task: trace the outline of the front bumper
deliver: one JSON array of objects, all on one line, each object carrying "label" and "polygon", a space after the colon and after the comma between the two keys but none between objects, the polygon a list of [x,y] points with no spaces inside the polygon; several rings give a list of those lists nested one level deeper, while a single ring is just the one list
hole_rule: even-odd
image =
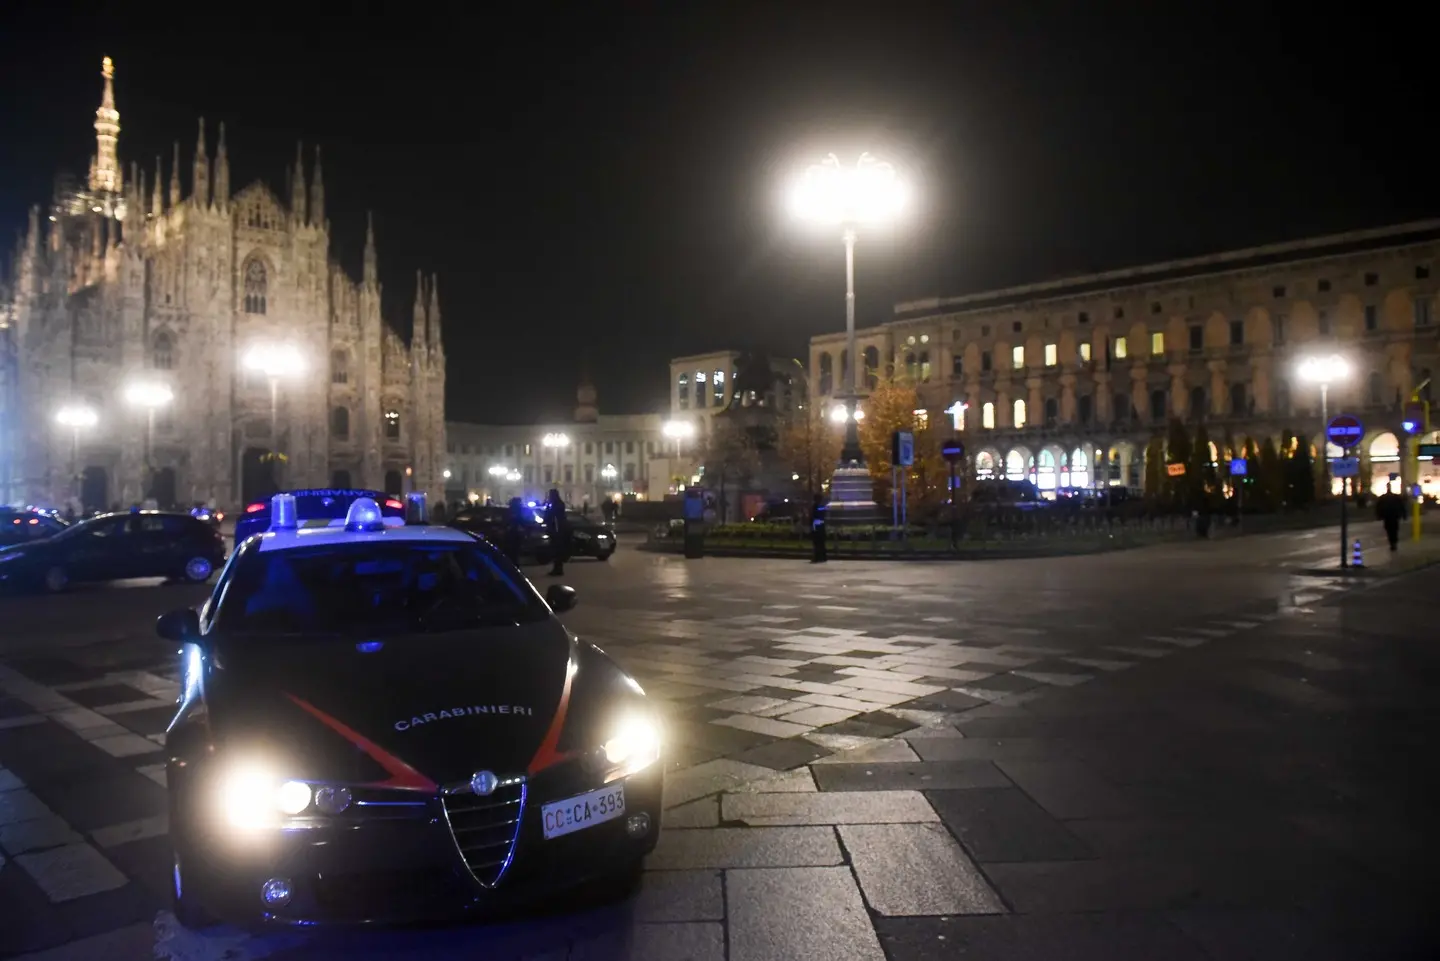
[{"label": "front bumper", "polygon": [[[555,839],[544,839],[541,814],[544,803],[571,797],[600,786],[570,771],[539,775],[528,783],[519,828],[507,868],[492,886],[484,886],[465,863],[439,795],[416,800],[417,806],[368,807],[327,827],[281,830],[259,840],[215,836],[176,840],[180,861],[186,865],[185,884],[210,913],[232,923],[295,925],[391,924],[507,916],[534,906],[554,907],[554,896],[589,881],[627,869],[654,848],[660,827],[663,761],[625,779],[626,815]],[[285,905],[267,905],[261,897],[262,885],[270,878],[288,879],[292,896]],[[650,831],[635,839],[626,834],[626,819],[642,812],[650,817]]]}]

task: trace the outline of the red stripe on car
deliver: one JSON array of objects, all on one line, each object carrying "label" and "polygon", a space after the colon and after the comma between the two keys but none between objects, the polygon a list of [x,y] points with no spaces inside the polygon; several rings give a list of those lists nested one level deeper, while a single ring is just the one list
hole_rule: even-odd
[{"label": "red stripe on car", "polygon": [[569,755],[559,751],[558,746],[568,710],[568,705],[574,675],[576,671],[574,663],[570,662],[567,667],[564,685],[554,716],[545,736],[527,768],[527,774],[531,776],[542,770],[567,759]]},{"label": "red stripe on car", "polygon": [[286,695],[291,701],[350,742],[377,762],[392,777],[374,786],[427,791],[432,792],[438,789],[437,783],[422,774],[399,758],[388,752],[335,718],[327,714],[306,701],[287,693]]}]

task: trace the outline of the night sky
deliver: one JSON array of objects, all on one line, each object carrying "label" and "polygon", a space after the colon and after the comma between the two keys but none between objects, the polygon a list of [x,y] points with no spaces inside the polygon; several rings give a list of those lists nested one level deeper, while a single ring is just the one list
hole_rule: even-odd
[{"label": "night sky", "polygon": [[31,203],[47,201],[55,170],[87,171],[103,54],[116,59],[122,161],[152,163],[180,138],[187,182],[198,117],[225,122],[235,189],[261,176],[279,190],[297,138],[322,145],[335,254],[358,277],[366,208],[374,208],[387,315],[408,324],[416,267],[438,272],[450,363],[449,418],[498,422],[569,415],[582,363],[589,362],[604,412],[639,412],[665,404],[668,357],[718,348],[762,347],[798,355],[811,334],[843,327],[842,245],[785,220],[779,190],[801,164],[832,150],[848,158],[865,148],[899,164],[916,186],[916,215],[886,235],[862,236],[856,262],[860,323],[882,322],[896,300],[947,294],[1440,214],[1440,179],[1435,175],[1433,35],[1393,13],[1362,16],[1297,4],[1291,17],[1263,13],[1264,6],[1155,4],[937,3],[586,3],[480,4],[464,15],[409,21],[397,14],[306,19],[298,4],[225,8],[124,4],[111,16],[58,3],[14,5],[0,30],[0,229],[8,239]]}]

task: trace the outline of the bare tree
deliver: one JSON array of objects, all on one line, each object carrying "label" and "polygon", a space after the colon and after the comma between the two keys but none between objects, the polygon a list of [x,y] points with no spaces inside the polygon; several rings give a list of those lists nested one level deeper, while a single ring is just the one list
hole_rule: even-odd
[{"label": "bare tree", "polygon": [[734,486],[742,486],[754,477],[760,466],[758,445],[748,431],[726,419],[723,415],[718,415],[711,421],[712,427],[701,455],[707,485],[717,489],[721,523],[726,523],[728,510],[727,491]]}]

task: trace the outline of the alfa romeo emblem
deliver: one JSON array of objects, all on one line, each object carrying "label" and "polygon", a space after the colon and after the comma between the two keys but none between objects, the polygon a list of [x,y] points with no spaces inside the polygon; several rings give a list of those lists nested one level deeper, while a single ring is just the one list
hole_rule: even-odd
[{"label": "alfa romeo emblem", "polygon": [[483,770],[474,774],[469,783],[474,794],[481,796],[487,796],[493,793],[499,782],[497,775],[487,770]]}]

